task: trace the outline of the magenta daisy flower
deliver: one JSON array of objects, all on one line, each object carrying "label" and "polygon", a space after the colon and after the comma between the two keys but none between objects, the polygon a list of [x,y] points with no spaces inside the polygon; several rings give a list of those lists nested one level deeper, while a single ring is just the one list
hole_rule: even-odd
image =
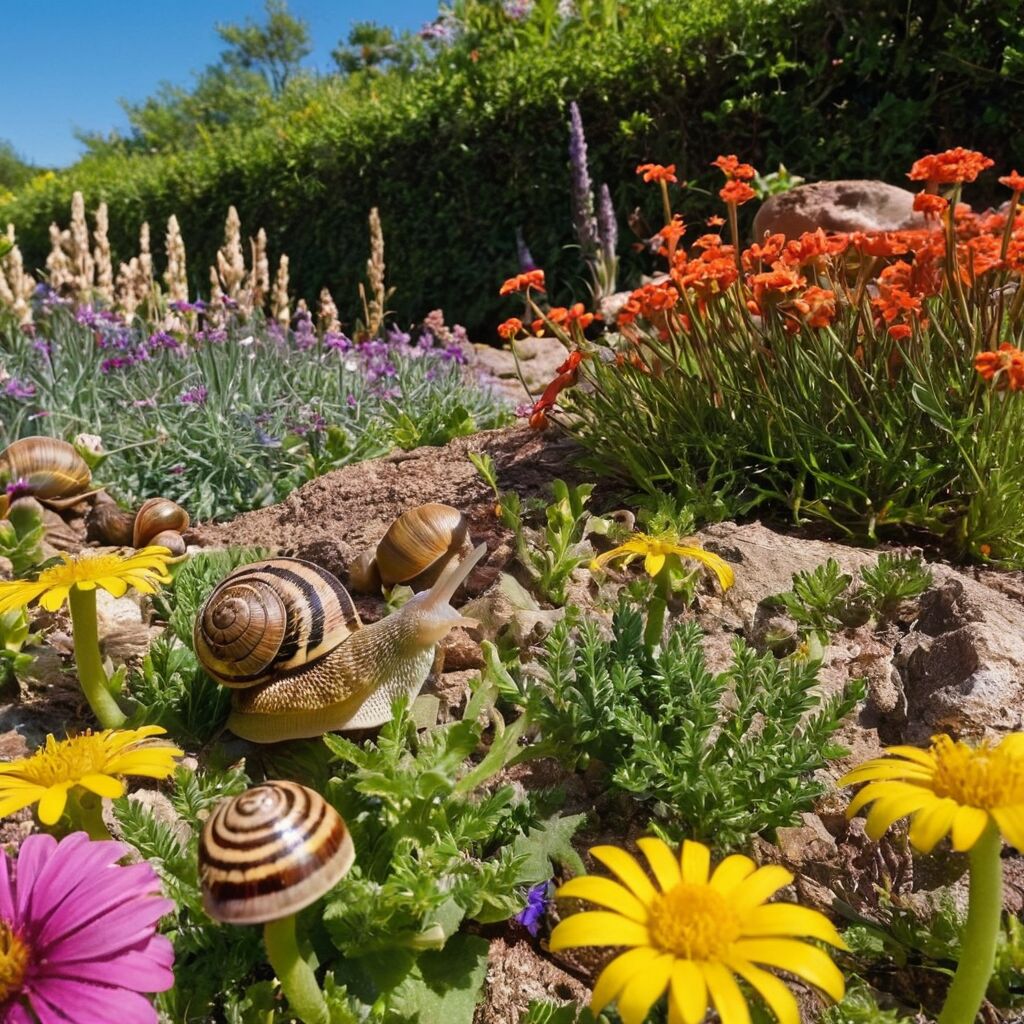
[{"label": "magenta daisy flower", "polygon": [[60,841],[43,834],[30,835],[22,845],[14,868],[6,854],[0,854],[0,1024],[111,1024],[156,1024],[157,1014],[144,992],[164,991],[173,985],[171,942],[154,932],[159,918],[173,909],[173,901],[160,898],[159,880],[149,864],[117,865],[130,849],[122,842],[90,840],[84,832],[74,833]]}]

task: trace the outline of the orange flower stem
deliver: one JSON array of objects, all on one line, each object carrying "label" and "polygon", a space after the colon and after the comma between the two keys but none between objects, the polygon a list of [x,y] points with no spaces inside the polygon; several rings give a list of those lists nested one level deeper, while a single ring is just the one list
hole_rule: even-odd
[{"label": "orange flower stem", "polygon": [[961,936],[961,954],[959,963],[937,1024],[973,1024],[977,1018],[992,974],[1000,929],[1002,905],[1001,835],[991,819],[983,834],[969,852],[970,880],[967,917]]},{"label": "orange flower stem", "polygon": [[106,673],[103,667],[98,637],[95,589],[83,590],[75,584],[70,590],[68,598],[72,624],[75,661],[81,687],[84,695],[101,726],[108,729],[116,729],[124,725],[126,717],[110,692]]},{"label": "orange flower stem", "polygon": [[665,225],[667,227],[672,224],[672,216],[671,207],[668,190],[668,183],[663,179],[659,179],[659,184],[661,192]]}]

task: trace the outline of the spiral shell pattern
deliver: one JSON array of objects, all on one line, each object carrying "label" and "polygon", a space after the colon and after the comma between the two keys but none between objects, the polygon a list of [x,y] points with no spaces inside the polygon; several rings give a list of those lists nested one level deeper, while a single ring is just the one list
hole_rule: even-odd
[{"label": "spiral shell pattern", "polygon": [[315,791],[291,781],[269,781],[218,803],[205,823],[199,843],[199,869],[204,905],[211,918],[228,923],[243,924],[263,923],[291,915],[311,904],[332,888],[351,867],[355,855],[351,836],[340,814]]},{"label": "spiral shell pattern", "polygon": [[91,470],[71,444],[55,438],[36,436],[16,440],[0,454],[0,480],[9,483],[21,480],[26,483],[26,491],[35,497],[45,500],[59,499],[81,494],[87,490],[91,482]]},{"label": "spiral shell pattern", "polygon": [[243,566],[228,575],[213,591],[196,618],[194,640],[197,656],[207,672],[226,687],[247,687],[257,685],[275,675],[305,666],[330,652],[362,626],[353,601],[339,581],[325,569],[300,559],[278,558]]}]

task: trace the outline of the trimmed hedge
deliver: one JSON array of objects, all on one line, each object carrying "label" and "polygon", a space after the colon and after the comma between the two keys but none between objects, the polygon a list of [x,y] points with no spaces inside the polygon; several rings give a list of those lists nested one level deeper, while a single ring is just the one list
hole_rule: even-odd
[{"label": "trimmed hedge", "polygon": [[[706,165],[718,152],[736,152],[766,171],[782,162],[803,177],[877,177],[900,183],[917,155],[956,144],[979,149],[995,158],[1002,174],[1012,165],[1024,168],[1024,108],[1013,99],[1024,78],[1024,28],[1018,0],[964,0],[960,3],[872,0],[668,0],[651,4],[614,35],[572,34],[559,48],[482,46],[476,60],[457,46],[411,78],[387,77],[373,84],[325,80],[305,107],[246,135],[229,129],[194,150],[167,155],[88,159],[51,180],[38,180],[0,208],[0,222],[14,221],[29,266],[43,265],[50,221],[67,222],[71,191],[81,188],[91,209],[103,198],[110,204],[112,245],[119,256],[133,254],[139,222],[150,219],[158,245],[167,216],[177,212],[190,256],[190,273],[200,292],[208,289],[207,266],[220,242],[226,206],[236,204],[245,229],[267,228],[272,252],[290,255],[293,286],[310,299],[326,283],[343,309],[352,310],[367,256],[367,211],[378,204],[385,232],[389,280],[399,288],[391,304],[404,320],[441,305],[449,318],[482,333],[511,310],[496,294],[499,281],[517,270],[513,232],[521,226],[531,250],[552,281],[585,293],[581,264],[572,249],[565,105],[576,98],[584,116],[594,181],[609,181],[621,219],[638,204],[655,211],[656,195],[634,179],[640,161],[676,162],[681,176],[710,189],[718,178]],[[709,198],[691,189],[683,204],[710,213]]]}]

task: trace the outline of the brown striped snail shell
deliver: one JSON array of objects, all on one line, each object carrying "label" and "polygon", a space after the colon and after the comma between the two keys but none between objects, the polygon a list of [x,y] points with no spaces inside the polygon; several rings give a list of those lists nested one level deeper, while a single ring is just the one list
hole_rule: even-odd
[{"label": "brown striped snail shell", "polygon": [[[0,481],[8,485],[23,480],[25,493],[55,508],[69,507],[90,493],[91,470],[71,444],[62,440],[43,436],[34,436],[15,441],[0,454]],[[9,501],[5,495],[0,502],[0,514],[5,514]]]},{"label": "brown striped snail shell", "polygon": [[406,511],[393,522],[375,549],[357,557],[350,568],[350,582],[356,591],[371,593],[400,584],[409,585],[415,592],[429,588],[452,558],[471,550],[467,519],[461,511],[449,505],[438,503],[427,503]]},{"label": "brown striped snail shell", "polygon": [[235,924],[256,924],[281,919],[304,909],[330,890],[350,869],[356,855],[349,830],[339,813],[315,791],[291,781],[268,781],[217,804],[204,825],[199,843],[198,860],[204,907],[214,920]]},{"label": "brown striped snail shell", "polygon": [[134,520],[132,542],[135,547],[142,547],[155,543],[153,538],[166,531],[184,532],[190,525],[190,516],[180,505],[169,499],[157,497],[146,500],[139,509]]},{"label": "brown striped snail shell", "polygon": [[228,727],[239,736],[259,743],[319,735],[332,730],[376,727],[390,720],[392,703],[400,693],[414,699],[433,668],[437,645],[454,626],[476,626],[450,605],[455,593],[487,549],[482,544],[465,559],[449,561],[429,591],[415,595],[397,611],[370,625],[362,625],[349,592],[325,569],[300,559],[276,558],[242,566],[225,577],[208,598],[195,620],[193,639],[197,657],[209,675],[234,690]]}]

